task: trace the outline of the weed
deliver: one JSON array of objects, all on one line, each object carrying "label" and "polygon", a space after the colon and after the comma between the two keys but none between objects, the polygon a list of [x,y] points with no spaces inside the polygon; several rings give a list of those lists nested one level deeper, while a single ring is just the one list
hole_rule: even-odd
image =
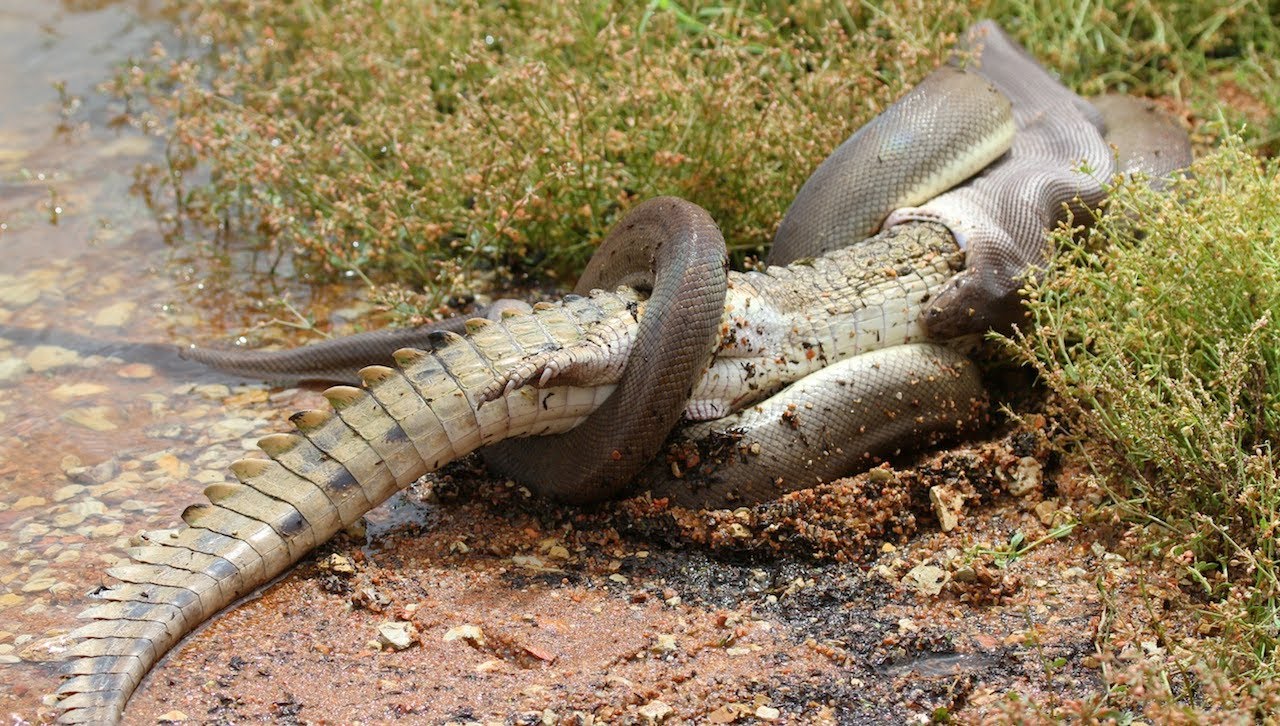
[{"label": "weed", "polygon": [[1081,242],[1059,232],[1057,264],[1045,280],[1031,286],[1031,330],[1011,343],[1011,349],[1036,366],[1120,512],[1159,538],[1168,555],[1185,566],[1187,582],[1198,588],[1209,640],[1176,668],[1224,674],[1239,696],[1276,675],[1280,616],[1276,536],[1280,529],[1280,484],[1275,449],[1280,433],[1280,262],[1275,245],[1280,236],[1280,164],[1252,157],[1234,137],[1195,165],[1193,177],[1178,184],[1173,195],[1160,195],[1135,182],[1120,185],[1110,200],[1110,211]]}]

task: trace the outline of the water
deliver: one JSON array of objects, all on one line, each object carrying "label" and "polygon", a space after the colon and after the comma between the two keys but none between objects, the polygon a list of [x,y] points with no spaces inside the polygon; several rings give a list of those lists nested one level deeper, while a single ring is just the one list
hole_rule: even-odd
[{"label": "water", "polygon": [[[226,464],[243,456],[261,434],[283,428],[283,416],[293,410],[321,405],[315,392],[277,391],[213,376],[176,358],[173,342],[222,343],[272,314],[264,302],[281,291],[245,266],[218,266],[199,244],[168,245],[142,199],[129,191],[140,163],[163,163],[163,140],[120,122],[124,106],[96,89],[130,59],[144,57],[154,42],[173,43],[172,23],[158,3],[99,0],[1,0],[0,5],[0,710],[14,722],[37,721],[53,712],[41,698],[58,686],[58,660],[90,590],[105,580],[104,571],[124,555],[131,536],[140,530],[171,526],[204,485],[225,479]],[[292,290],[292,300],[321,314],[352,302],[350,289]],[[297,343],[298,336],[285,333],[279,339]]]}]

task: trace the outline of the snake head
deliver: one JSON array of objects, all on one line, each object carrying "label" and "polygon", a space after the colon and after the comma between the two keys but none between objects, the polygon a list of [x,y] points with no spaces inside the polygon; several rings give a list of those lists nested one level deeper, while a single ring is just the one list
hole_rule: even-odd
[{"label": "snake head", "polygon": [[991,264],[979,254],[977,260],[969,259],[968,267],[949,280],[922,315],[921,320],[928,336],[935,340],[945,340],[992,331],[1004,334],[1011,332],[1014,325],[1026,320],[1027,310],[1023,305],[1020,291],[1028,274],[1034,274],[1035,266],[1022,263]]}]

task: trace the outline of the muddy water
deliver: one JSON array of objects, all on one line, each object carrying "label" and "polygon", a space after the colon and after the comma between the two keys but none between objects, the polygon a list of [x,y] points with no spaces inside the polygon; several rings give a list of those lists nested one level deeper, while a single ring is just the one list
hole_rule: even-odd
[{"label": "muddy water", "polygon": [[[0,712],[17,722],[40,720],[52,711],[41,699],[57,685],[57,662],[88,591],[103,581],[104,571],[124,555],[130,536],[140,530],[169,526],[205,483],[225,480],[226,463],[242,456],[261,432],[281,428],[264,403],[275,400],[286,411],[318,405],[314,392],[276,391],[213,376],[176,358],[172,342],[225,342],[270,314],[261,302],[278,293],[263,276],[209,261],[216,258],[241,259],[237,250],[208,250],[200,244],[166,245],[151,212],[130,189],[140,163],[163,163],[162,142],[153,134],[118,122],[124,107],[96,89],[130,59],[144,56],[154,42],[174,43],[171,21],[153,3],[100,0],[4,0],[0,7]],[[294,290],[293,299],[311,308],[342,306],[345,292]]]}]

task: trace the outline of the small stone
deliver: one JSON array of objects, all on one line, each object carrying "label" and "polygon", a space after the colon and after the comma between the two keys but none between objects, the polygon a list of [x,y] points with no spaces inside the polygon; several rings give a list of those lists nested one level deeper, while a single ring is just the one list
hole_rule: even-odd
[{"label": "small stone", "polygon": [[155,370],[153,366],[142,363],[131,363],[120,367],[115,374],[121,378],[132,379],[147,379],[153,377]]},{"label": "small stone", "polygon": [[27,495],[18,499],[12,506],[12,511],[21,511],[27,509],[46,505],[47,501],[42,497],[31,495]]},{"label": "small stone", "polygon": [[878,467],[868,471],[867,476],[869,482],[879,484],[886,483],[895,480],[895,471],[882,467]]},{"label": "small stone", "polygon": [[939,594],[949,579],[948,572],[936,566],[925,564],[919,564],[906,574],[902,580],[903,584],[914,589],[920,594],[928,596],[935,596]]},{"label": "small stone", "polygon": [[242,438],[254,430],[259,425],[255,421],[244,418],[231,418],[216,422],[208,428],[209,435],[216,440],[229,440]]},{"label": "small stone", "polygon": [[72,503],[69,507],[70,511],[88,516],[107,513],[107,506],[101,501],[96,499],[88,498],[83,500]]},{"label": "small stone", "polygon": [[965,583],[971,583],[977,581],[977,574],[975,568],[969,565],[965,565],[958,568],[953,575],[953,579],[958,582]]},{"label": "small stone", "polygon": [[1064,570],[1062,574],[1063,578],[1069,581],[1073,581],[1085,579],[1088,576],[1088,572],[1082,568],[1077,566],[1073,566]]},{"label": "small stone", "polygon": [[87,518],[87,515],[77,512],[64,512],[54,517],[53,522],[55,527],[63,529],[67,529],[80,524]]},{"label": "small stone", "polygon": [[15,655],[5,654],[0,656],[0,664],[14,664],[21,663],[22,659]]},{"label": "small stone", "polygon": [[95,527],[90,531],[93,538],[105,538],[117,536],[123,531],[124,524],[118,522],[100,525]]},{"label": "small stone", "polygon": [[1058,517],[1060,512],[1058,500],[1056,498],[1042,501],[1035,505],[1034,510],[1037,517],[1046,527],[1052,526]]},{"label": "small stone", "polygon": [[26,583],[20,590],[24,593],[31,593],[42,592],[51,588],[59,582],[56,579],[48,577],[39,577]]},{"label": "small stone", "polygon": [[65,402],[77,398],[96,395],[108,391],[109,387],[99,384],[80,382],[82,383],[64,384],[55,388],[50,392],[50,396],[57,400]]},{"label": "small stone", "polygon": [[1033,457],[1022,457],[1013,475],[1013,479],[1008,488],[1010,493],[1016,496],[1022,496],[1038,488],[1042,481],[1042,464]]},{"label": "small stone", "polygon": [[443,637],[444,642],[451,642],[459,640],[464,640],[474,647],[483,648],[486,643],[484,634],[482,630],[479,626],[472,624],[465,624],[448,630]]},{"label": "small stone", "polygon": [[82,554],[77,550],[67,550],[58,554],[54,561],[56,564],[64,564],[78,561]]},{"label": "small stone", "polygon": [[668,704],[660,700],[653,700],[640,707],[638,713],[650,723],[661,723],[667,719],[674,713],[674,709]]},{"label": "small stone", "polygon": [[39,299],[40,291],[38,285],[30,280],[14,284],[7,282],[0,282],[0,304],[15,308],[24,308]]},{"label": "small stone", "polygon": [[188,720],[188,715],[179,710],[172,710],[157,717],[157,722],[183,722]]},{"label": "small stone", "polygon": [[10,608],[21,604],[26,601],[22,596],[15,593],[7,593],[0,595],[0,608]]},{"label": "small stone", "polygon": [[198,395],[207,399],[221,401],[231,395],[230,389],[227,385],[221,384],[203,384],[194,387],[193,392]]},{"label": "small stone", "polygon": [[379,641],[384,647],[399,651],[407,648],[417,641],[418,633],[413,623],[404,621],[382,623],[378,627],[378,635]]},{"label": "small stone", "polygon": [[319,563],[320,568],[340,575],[349,576],[356,574],[356,569],[354,561],[350,558],[338,553],[333,553]]},{"label": "small stone", "polygon": [[111,420],[115,412],[110,406],[91,406],[71,409],[60,415],[63,420],[94,431],[103,432],[115,430],[119,426]]},{"label": "small stone", "polygon": [[49,345],[41,345],[33,349],[26,358],[27,363],[34,372],[41,372],[73,364],[80,360],[81,356],[76,352],[62,347]]},{"label": "small stone", "polygon": [[949,532],[957,526],[964,507],[964,496],[944,485],[937,485],[930,488],[930,501],[933,510],[938,519],[941,531]]},{"label": "small stone", "polygon": [[655,653],[661,654],[675,652],[678,648],[674,634],[665,633],[661,633],[655,636],[654,643],[650,646],[650,650]]},{"label": "small stone", "polygon": [[19,358],[5,358],[0,360],[0,386],[6,386],[15,384],[24,376],[32,370],[27,361]]},{"label": "small stone", "polygon": [[51,496],[53,502],[62,502],[72,498],[85,491],[85,486],[77,484],[68,484],[54,491]]},{"label": "small stone", "polygon": [[779,709],[765,705],[761,705],[756,710],[754,715],[762,720],[771,721],[776,720],[780,717],[781,713]]},{"label": "small stone", "polygon": [[122,301],[108,306],[99,310],[94,316],[93,325],[97,327],[120,327],[127,323],[137,306],[133,301]]}]

